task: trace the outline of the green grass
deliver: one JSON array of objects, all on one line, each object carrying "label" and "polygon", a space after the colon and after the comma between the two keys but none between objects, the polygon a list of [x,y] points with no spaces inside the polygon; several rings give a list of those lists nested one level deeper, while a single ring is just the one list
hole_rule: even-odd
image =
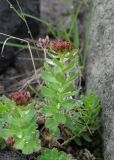
[{"label": "green grass", "polygon": [[33,40],[33,37],[29,28],[26,18],[32,18],[30,19],[36,22],[34,23],[40,23],[46,26],[50,31],[54,38],[58,39],[59,38],[69,41],[70,41],[72,37],[72,40],[76,48],[77,47],[78,49],[79,45],[79,34],[78,29],[77,18],[84,3],[84,0],[81,0],[80,3],[79,7],[78,7],[77,11],[74,11],[74,8],[71,14],[71,23],[69,31],[67,30],[65,25],[64,25],[62,20],[59,16],[58,21],[59,19],[61,23],[61,27],[62,27],[60,30],[57,28],[51,23],[39,18],[32,15],[30,15],[26,13],[23,12],[18,0],[16,0],[16,1],[19,11],[13,6],[9,0],[6,0],[7,2],[15,13],[22,19],[27,27],[28,33],[29,33],[32,40]]},{"label": "green grass", "polygon": [[85,35],[84,47],[83,60],[82,62],[84,70],[85,70],[88,56],[89,50],[88,46],[90,45],[88,45],[89,41],[89,34],[91,30],[91,26],[92,12],[93,4],[91,0],[90,5],[90,11],[89,11],[87,20],[88,22]]},{"label": "green grass", "polygon": [[[53,24],[42,19],[26,13],[24,13],[22,9],[18,0],[16,0],[17,6],[18,6],[18,10],[15,8],[9,0],[6,0],[8,4],[9,4],[11,9],[16,13],[18,17],[20,17],[23,22],[24,22],[26,26],[31,39],[33,43],[32,42],[30,46],[31,50],[36,50],[36,51],[38,55],[38,50],[39,50],[34,42],[33,37],[26,19],[28,18],[35,23],[41,24],[45,26],[49,29],[51,35],[56,39],[62,39],[67,41],[71,41],[71,39],[73,43],[76,48],[79,48],[80,41],[79,40],[79,36],[78,19],[78,15],[79,15],[82,8],[84,4],[84,0],[80,0],[80,3],[76,11],[75,12],[75,8],[72,10],[71,15],[71,24],[69,30],[67,29],[62,20],[61,17],[58,17],[59,22],[60,20],[61,25],[61,29],[56,28]],[[90,27],[91,13],[90,14],[88,17],[88,21],[89,21],[88,25],[88,29],[85,34],[84,51],[82,63],[84,69],[86,64],[88,53],[88,36],[90,29]],[[5,45],[18,48],[23,48],[27,49],[28,47],[28,45],[13,43],[6,42]],[[0,44],[4,44],[4,42],[0,41]],[[90,8],[92,8],[91,6]]]},{"label": "green grass", "polygon": [[[10,42],[8,42],[4,45],[8,46],[22,49],[28,49],[28,45],[27,45],[16,43],[12,42],[14,43]],[[37,47],[30,45],[30,48],[33,50],[39,50]],[[3,45],[5,43],[2,41],[0,41],[0,44]]]}]

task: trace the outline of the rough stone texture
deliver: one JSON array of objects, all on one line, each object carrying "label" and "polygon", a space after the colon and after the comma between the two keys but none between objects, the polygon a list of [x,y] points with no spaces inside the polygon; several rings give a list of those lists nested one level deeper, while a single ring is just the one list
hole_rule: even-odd
[{"label": "rough stone texture", "polygon": [[[24,38],[30,37],[27,30],[25,23],[17,16],[9,5],[6,0],[0,0],[0,32],[19,37]],[[4,54],[3,58],[0,54],[0,73],[7,69],[8,67],[9,66],[13,64],[16,54],[15,56],[15,52],[16,50],[12,47],[5,47]],[[39,0],[29,0],[29,3],[28,0],[19,0],[20,5],[22,9],[24,12],[38,17],[39,15]],[[35,22],[30,19],[27,19],[30,29],[34,37],[35,38],[38,34],[39,33],[38,24],[34,23]],[[16,1],[12,0],[9,1],[18,9],[18,7],[16,3]],[[4,41],[6,37],[4,37],[0,35],[0,40]],[[20,42],[18,42],[13,40],[13,42],[18,43]],[[0,47],[1,49],[1,45]]]},{"label": "rough stone texture", "polygon": [[[32,70],[33,72],[33,66],[29,51],[28,49],[19,49],[12,47],[5,46],[3,53],[3,56],[0,54],[0,90],[2,90],[6,92],[9,87],[17,82],[21,79],[23,79],[31,73]],[[10,7],[6,0],[0,0],[0,33],[3,33],[18,37],[23,39],[30,38],[27,28],[24,22],[18,17],[14,11],[13,10],[11,5]],[[40,0],[20,0],[18,1],[23,11],[24,12],[34,16],[39,17],[40,12],[40,8],[39,4]],[[39,33],[39,24],[35,23],[35,22],[28,18],[26,18],[31,31],[34,39],[37,38],[37,37]],[[19,9],[15,0],[10,0],[10,1],[15,8],[19,11]],[[22,42],[15,40],[10,39],[8,42],[13,42],[19,44],[21,43],[22,45]],[[0,35],[0,41],[4,41],[7,37]],[[33,56],[33,57],[38,59],[38,56],[34,49]],[[36,64],[36,67],[38,67],[40,63],[38,62],[40,61],[35,60]],[[1,46],[0,44],[0,53],[1,53],[2,44]]]},{"label": "rough stone texture", "polygon": [[91,89],[95,90],[98,95],[99,95],[101,99],[102,113],[103,134],[104,150],[104,160],[114,160],[114,6],[114,0],[93,0],[93,1],[92,22],[89,42],[89,50],[88,61],[86,70],[87,75],[87,79],[86,84],[87,90]]},{"label": "rough stone texture", "polygon": [[[0,24],[3,24],[1,25],[0,26],[0,32],[6,33],[8,34],[13,33],[17,33],[19,29],[21,31],[20,33],[21,35],[22,36],[19,36],[24,38],[27,33],[27,30],[25,25],[23,24],[21,19],[16,15],[12,9],[11,5],[10,7],[6,0],[0,0]],[[39,0],[29,0],[29,3],[28,0],[19,0],[19,3],[21,7],[24,12],[30,14],[30,15],[39,16]],[[16,8],[18,9],[19,12],[18,5],[17,7],[16,1],[12,0],[10,0],[11,4]],[[36,26],[31,26],[33,27],[38,27]],[[33,29],[34,30],[36,28],[33,28]]]},{"label": "rough stone texture", "polygon": [[[41,0],[40,5],[40,15],[41,19],[45,20],[45,21],[50,23],[52,24],[60,30],[62,29],[60,28],[64,26],[68,28],[69,28],[70,23],[71,21],[70,14],[73,8],[73,0]],[[47,26],[41,25],[41,29],[40,30],[41,34],[47,34],[49,32],[49,28],[45,27]]]}]

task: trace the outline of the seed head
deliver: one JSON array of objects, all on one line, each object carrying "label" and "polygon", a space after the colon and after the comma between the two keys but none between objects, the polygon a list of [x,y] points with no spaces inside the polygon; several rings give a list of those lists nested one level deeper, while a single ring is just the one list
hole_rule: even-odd
[{"label": "seed head", "polygon": [[44,38],[39,38],[38,43],[37,41],[37,46],[41,48],[43,50],[48,49],[49,48],[50,40],[48,36],[45,37],[47,38],[42,39]]}]

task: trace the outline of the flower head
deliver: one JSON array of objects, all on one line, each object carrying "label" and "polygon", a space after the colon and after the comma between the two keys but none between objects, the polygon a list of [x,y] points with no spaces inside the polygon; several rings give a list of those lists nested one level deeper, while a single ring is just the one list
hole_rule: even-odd
[{"label": "flower head", "polygon": [[51,48],[57,52],[63,52],[70,51],[76,48],[74,46],[71,42],[64,41],[62,40],[56,40],[58,41],[53,41],[51,44]]},{"label": "flower head", "polygon": [[12,95],[11,95],[13,100],[15,101],[17,105],[21,105],[28,104],[26,103],[30,100],[31,96],[30,98],[30,93],[28,92],[22,91],[17,92],[12,93]]}]

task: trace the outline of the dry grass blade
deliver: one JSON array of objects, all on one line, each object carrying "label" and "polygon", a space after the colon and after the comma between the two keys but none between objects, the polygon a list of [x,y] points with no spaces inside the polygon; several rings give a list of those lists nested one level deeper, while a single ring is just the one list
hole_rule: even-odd
[{"label": "dry grass blade", "polygon": [[2,49],[1,54],[3,54],[3,50],[5,45],[7,41],[7,40],[12,39],[14,39],[27,43],[29,52],[30,54],[33,65],[34,70],[36,78],[37,78],[36,68],[35,65],[33,56],[32,52],[29,41],[27,41],[27,40],[16,37],[6,34],[2,33],[0,33],[0,35],[2,35],[8,37],[4,42],[3,45]]},{"label": "dry grass blade", "polygon": [[12,39],[10,37],[6,39],[3,44],[1,52],[1,56],[4,57],[3,54],[4,49],[5,45],[9,39]]}]

